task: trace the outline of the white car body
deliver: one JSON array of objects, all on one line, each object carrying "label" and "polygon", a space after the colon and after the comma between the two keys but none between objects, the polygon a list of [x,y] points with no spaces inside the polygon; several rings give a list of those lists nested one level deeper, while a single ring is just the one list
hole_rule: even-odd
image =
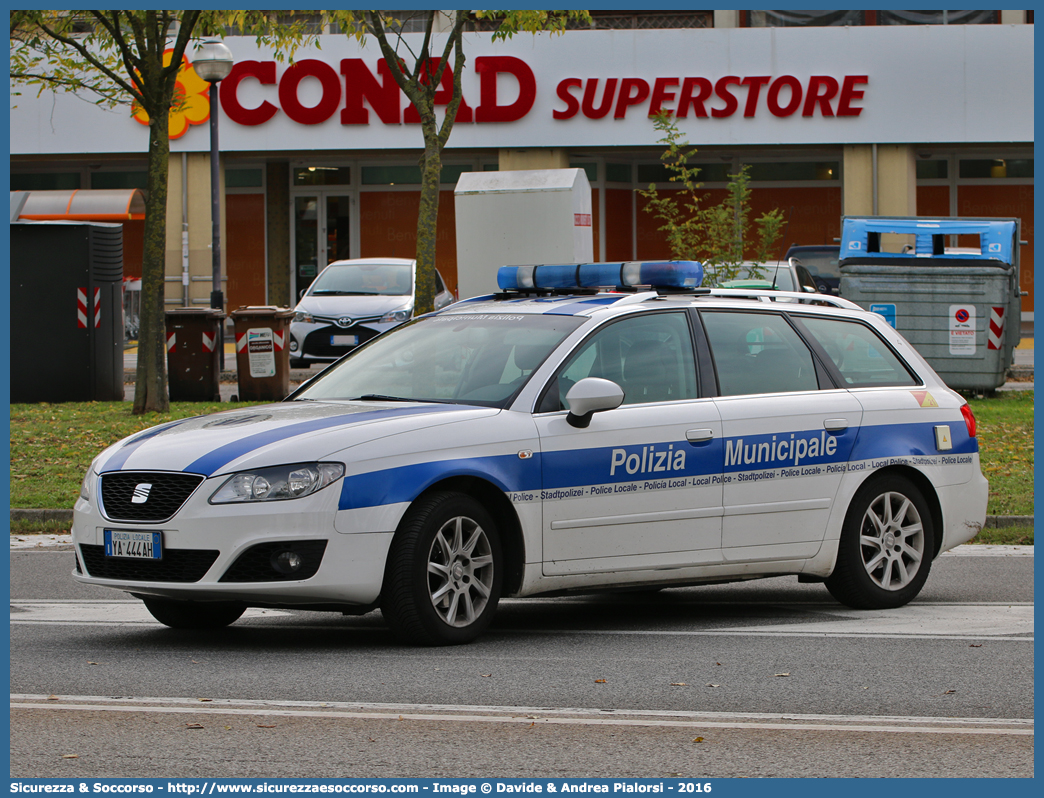
[{"label": "white car body", "polygon": [[[945,386],[920,355],[879,317],[842,300],[785,296],[786,303],[770,302],[766,293],[719,290],[710,295],[600,294],[593,296],[497,296],[458,302],[380,340],[407,339],[404,330],[464,328],[469,324],[559,324],[563,337],[504,402],[383,401],[380,397],[295,400],[317,395],[331,371],[346,375],[364,346],[285,402],[178,421],[129,437],[98,455],[75,507],[76,580],[155,599],[364,612],[387,604],[396,540],[413,521],[417,508],[437,493],[479,504],[489,515],[478,526],[496,526],[498,590],[505,596],[526,596],[565,590],[688,585],[788,574],[819,582],[834,574],[847,517],[869,485],[910,485],[924,500],[915,506],[934,531],[922,537],[924,562],[976,535],[985,520],[987,488],[963,398]],[[590,414],[584,427],[564,409],[544,410],[570,357],[612,323],[674,312],[671,324],[747,323],[755,312],[783,325],[836,319],[871,331],[909,371],[911,384],[846,388],[813,345],[818,388],[724,395],[724,348],[713,361],[706,332],[694,332],[699,396],[677,399],[654,396]],[[217,504],[210,499],[231,475],[285,463],[343,463],[344,476],[327,487],[297,499]],[[104,506],[97,482],[125,475],[136,488],[172,473],[200,475],[201,483],[165,521],[138,522],[129,503],[118,518]],[[165,559],[182,550],[214,552],[213,560],[189,581],[150,578],[166,566],[103,555],[105,530],[160,531]],[[263,579],[228,581],[229,568],[255,546],[293,547],[305,540],[323,548],[314,574],[304,580],[268,574]],[[437,624],[416,639],[426,642],[461,642],[477,635],[490,620],[442,635]],[[741,360],[769,350],[770,340],[750,342]],[[393,607],[393,625],[404,638],[412,634]],[[928,570],[911,559],[899,569]]]},{"label": "white car body", "polygon": [[[330,363],[371,338],[397,326],[412,317],[416,287],[416,260],[401,258],[364,258],[331,262],[309,287],[295,307],[295,316],[290,325],[290,356],[294,367],[308,367],[313,363]],[[345,267],[410,267],[412,289],[409,293],[354,296],[325,296],[315,293],[323,273],[329,269]],[[440,309],[454,302],[453,294],[447,290],[442,277],[438,274],[434,304],[435,309]],[[319,336],[323,340],[317,344]]]}]

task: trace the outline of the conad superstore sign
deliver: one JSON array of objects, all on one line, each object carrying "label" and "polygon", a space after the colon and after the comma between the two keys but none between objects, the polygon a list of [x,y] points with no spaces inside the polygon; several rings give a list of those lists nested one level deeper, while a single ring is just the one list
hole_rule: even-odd
[{"label": "conad superstore sign", "polygon": [[[650,117],[660,110],[672,110],[689,140],[701,144],[800,144],[878,142],[992,142],[1033,140],[1033,26],[967,25],[798,29],[720,29],[677,31],[576,31],[559,36],[522,34],[507,42],[492,44],[488,34],[468,34],[462,103],[449,147],[640,146],[653,144],[657,137]],[[377,46],[362,46],[341,36],[327,36],[315,47],[298,51],[293,64],[282,63],[247,37],[228,38],[237,65],[220,86],[221,149],[278,151],[417,148],[420,141],[419,118],[393,80]],[[12,113],[12,152],[100,152],[145,149],[144,127],[69,97],[34,99],[23,94]],[[172,142],[172,150],[204,150],[210,145],[203,124]],[[445,73],[435,103],[449,102],[451,74]]]}]

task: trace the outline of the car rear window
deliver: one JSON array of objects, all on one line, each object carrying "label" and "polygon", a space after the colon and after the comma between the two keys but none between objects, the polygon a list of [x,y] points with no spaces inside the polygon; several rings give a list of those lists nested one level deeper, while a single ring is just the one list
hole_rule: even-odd
[{"label": "car rear window", "polygon": [[858,322],[839,319],[802,317],[801,321],[823,347],[841,374],[846,387],[909,386],[921,384],[875,330]]}]

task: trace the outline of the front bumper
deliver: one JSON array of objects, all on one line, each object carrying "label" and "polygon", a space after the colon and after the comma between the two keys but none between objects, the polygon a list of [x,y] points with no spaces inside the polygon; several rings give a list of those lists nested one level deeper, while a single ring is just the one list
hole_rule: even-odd
[{"label": "front bumper", "polygon": [[[346,328],[340,328],[333,324],[325,322],[292,322],[290,328],[290,358],[312,362],[333,362],[363,343],[400,324],[400,322],[383,323],[373,322],[359,323]],[[349,343],[353,338],[355,343]]]},{"label": "front bumper", "polygon": [[[387,554],[394,530],[353,528],[341,521],[342,528],[352,528],[348,534],[337,532],[339,482],[311,496],[289,501],[215,505],[207,501],[228,475],[206,479],[171,520],[161,524],[112,521],[103,517],[95,504],[78,499],[74,512],[72,535],[77,555],[76,581],[134,593],[175,599],[236,601],[262,606],[329,605],[366,606],[379,598]],[[108,529],[162,532],[163,557],[157,561],[104,557],[104,532]],[[295,551],[303,562],[298,572],[285,574],[273,562],[281,551]]]}]

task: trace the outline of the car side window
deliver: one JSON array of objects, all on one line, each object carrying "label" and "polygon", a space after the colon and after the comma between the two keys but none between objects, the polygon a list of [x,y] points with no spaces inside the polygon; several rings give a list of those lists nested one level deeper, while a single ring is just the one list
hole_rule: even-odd
[{"label": "car side window", "polygon": [[804,342],[782,315],[761,313],[701,311],[701,317],[709,340],[717,374],[720,395],[727,396],[815,390],[819,388],[812,354]]},{"label": "car side window", "polygon": [[847,387],[902,386],[913,386],[919,383],[874,329],[857,322],[836,319],[803,317],[799,320],[820,343],[839,371]]},{"label": "car side window", "polygon": [[694,353],[688,319],[682,311],[634,316],[607,325],[585,341],[563,366],[548,388],[539,407],[539,412],[551,412],[567,409],[565,397],[571,387],[583,378],[596,377],[610,380],[621,386],[625,393],[623,405],[697,398],[697,391]]}]

